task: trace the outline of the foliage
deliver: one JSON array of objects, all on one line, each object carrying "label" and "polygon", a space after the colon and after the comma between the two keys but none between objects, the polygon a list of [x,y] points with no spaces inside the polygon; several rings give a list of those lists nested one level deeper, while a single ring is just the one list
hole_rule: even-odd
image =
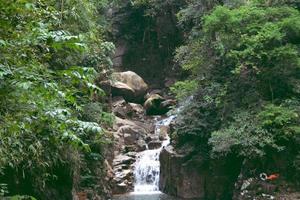
[{"label": "foliage", "polygon": [[299,116],[292,108],[283,106],[278,106],[270,104],[263,108],[263,110],[257,114],[244,111],[240,112],[234,116],[234,120],[225,128],[213,132],[209,142],[212,146],[212,153],[216,156],[225,155],[229,153],[233,153],[250,158],[261,157],[265,155],[268,149],[272,149],[276,151],[281,151],[286,147],[290,146],[289,142],[293,141],[294,139],[299,133],[300,128],[299,123]]},{"label": "foliage", "polygon": [[273,135],[268,133],[266,130],[259,126],[257,121],[255,117],[250,114],[245,112],[241,112],[234,117],[234,121],[227,127],[223,129],[213,132],[209,141],[212,146],[212,152],[213,156],[223,156],[228,154],[233,153],[250,158],[251,157],[261,157],[265,155],[265,151],[264,151],[267,147],[271,147],[281,151],[281,147],[277,146]]},{"label": "foliage", "polygon": [[8,200],[36,200],[36,198],[28,196],[24,196],[16,195],[18,196],[9,197],[11,198],[7,199]]},{"label": "foliage", "polygon": [[[296,86],[293,82],[297,77],[299,66],[299,53],[298,49],[299,39],[299,21],[300,15],[298,11],[289,7],[270,7],[244,6],[237,9],[231,9],[219,6],[212,13],[204,18],[203,32],[204,36],[202,39],[195,39],[196,43],[191,46],[191,54],[187,58],[195,58],[188,61],[189,68],[196,68],[197,72],[203,74],[208,71],[214,71],[220,75],[236,78],[256,78],[255,84],[259,85],[261,89],[259,92],[268,99],[281,98],[290,94],[296,91]],[[200,57],[196,58],[199,53]]]},{"label": "foliage", "polygon": [[271,104],[271,105],[266,106],[263,111],[259,113],[258,118],[260,120],[261,126],[269,132],[274,134],[274,136],[278,139],[276,140],[284,139],[288,141],[293,134],[299,134],[300,127],[297,126],[299,119],[298,113],[290,108],[281,106],[276,106]]},{"label": "foliage", "polygon": [[180,113],[173,137],[173,142],[182,145],[193,144],[195,152],[208,152],[215,159],[224,159],[234,156],[240,158],[263,160],[267,163],[282,152],[289,153],[290,157],[286,161],[286,166],[298,166],[299,155],[299,111],[300,23],[300,13],[296,2],[290,1],[236,1],[216,2],[210,1],[210,5],[199,10],[195,9],[208,1],[190,1],[187,6],[178,13],[179,24],[186,33],[186,43],[176,49],[175,61],[185,70],[189,71],[193,75],[187,80],[198,81],[197,91],[192,92],[195,97],[185,107]]},{"label": "foliage", "polygon": [[146,9],[146,13],[144,13],[148,16],[152,16],[152,17],[156,16],[165,12],[170,8],[172,8],[174,9],[185,4],[185,1],[167,0],[168,1],[162,0],[133,0],[132,2],[135,7],[145,7]]},{"label": "foliage", "polygon": [[184,102],[184,106],[179,114],[178,118],[176,120],[176,132],[171,137],[176,140],[177,146],[185,145],[183,144],[187,143],[192,144],[197,147],[201,146],[204,150],[207,145],[207,141],[210,137],[210,133],[215,129],[220,126],[220,114],[219,109],[217,104],[218,94],[222,87],[217,84],[207,84],[206,87],[201,88],[190,98]]},{"label": "foliage", "polygon": [[93,83],[97,73],[103,70],[109,70],[111,66],[110,55],[113,51],[113,45],[103,39],[104,26],[100,24],[101,10],[106,1],[84,1],[70,0],[58,2],[54,1],[42,1],[20,0],[12,2],[0,0],[0,107],[0,137],[1,141],[0,150],[0,172],[8,168],[23,172],[23,178],[30,177],[34,183],[33,187],[40,191],[46,186],[48,181],[55,179],[56,175],[52,170],[61,164],[74,165],[75,160],[66,157],[66,151],[70,153],[78,151],[83,152],[91,151],[87,137],[100,137],[103,133],[103,129],[99,126],[105,122],[101,121],[95,123],[81,120],[83,107],[92,100],[95,95],[103,95],[103,91]]},{"label": "foliage", "polygon": [[182,100],[192,95],[194,91],[196,91],[198,84],[199,83],[195,80],[187,80],[183,81],[179,81],[177,82],[172,86],[170,88],[171,92],[175,94],[177,99],[180,100]]}]

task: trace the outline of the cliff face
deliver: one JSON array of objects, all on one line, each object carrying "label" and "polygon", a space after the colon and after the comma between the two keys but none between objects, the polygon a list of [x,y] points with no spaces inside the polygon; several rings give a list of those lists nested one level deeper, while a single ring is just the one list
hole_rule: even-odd
[{"label": "cliff face", "polygon": [[177,26],[176,13],[178,9],[171,5],[166,7],[163,12],[158,12],[151,16],[149,14],[146,6],[134,6],[129,0],[123,0],[116,6],[111,8],[110,13],[112,28],[112,36],[117,48],[114,60],[115,69],[124,71],[129,70],[133,71],[140,75],[148,83],[150,83],[150,87],[165,87],[164,83],[166,82],[167,77],[173,77],[180,74],[181,69],[177,66],[174,66],[173,58],[176,47],[182,43],[182,34]]},{"label": "cliff face", "polygon": [[[160,161],[161,165],[160,174],[160,190],[165,193],[185,199],[206,200],[247,200],[258,199],[262,200],[275,199],[296,199],[300,197],[298,184],[292,181],[288,173],[290,169],[288,163],[291,158],[285,155],[292,155],[292,153],[288,150],[270,157],[270,156],[261,159],[239,158],[233,155],[228,155],[218,159],[210,158],[198,151],[191,145],[184,145],[184,147],[178,147],[174,144],[164,148],[160,155]],[[278,171],[283,173],[277,173]]]},{"label": "cliff face", "polygon": [[194,154],[186,150],[175,150],[173,146],[168,146],[161,152],[160,159],[161,165],[160,184],[160,188],[163,192],[186,199],[213,200],[218,199],[222,200],[231,199],[235,181],[239,173],[238,168],[240,164],[240,161],[232,158],[229,162],[222,160],[208,160],[203,156],[199,154],[192,155]]}]

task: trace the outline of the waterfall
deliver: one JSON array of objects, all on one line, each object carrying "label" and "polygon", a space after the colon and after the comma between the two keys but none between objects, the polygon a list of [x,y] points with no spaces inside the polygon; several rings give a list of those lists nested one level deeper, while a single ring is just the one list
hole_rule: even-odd
[{"label": "waterfall", "polygon": [[[160,168],[159,155],[163,147],[167,146],[170,142],[170,139],[168,135],[166,140],[162,142],[162,144],[160,148],[152,150],[146,150],[140,153],[139,152],[138,158],[135,164],[134,174],[135,180],[134,189],[134,193],[144,193],[159,192],[159,180]],[[177,116],[173,115],[169,117],[160,121],[156,122],[155,127],[155,135],[159,135],[160,131],[161,131],[161,127],[165,126],[169,126],[172,121],[172,120]]]}]

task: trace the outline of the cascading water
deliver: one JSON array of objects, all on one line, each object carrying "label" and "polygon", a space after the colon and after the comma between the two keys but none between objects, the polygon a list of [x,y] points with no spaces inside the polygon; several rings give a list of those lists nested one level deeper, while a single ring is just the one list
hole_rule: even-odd
[{"label": "cascading water", "polygon": [[[159,192],[159,180],[160,168],[159,155],[163,147],[167,146],[170,142],[170,139],[168,135],[166,140],[162,142],[162,146],[158,149],[150,150],[146,150],[140,153],[136,162],[135,167],[134,174],[135,178],[134,193],[146,193]],[[159,121],[155,124],[155,135],[159,135],[161,130],[161,127],[165,126],[169,126],[172,121],[172,120],[177,116],[173,115],[163,120]]]}]

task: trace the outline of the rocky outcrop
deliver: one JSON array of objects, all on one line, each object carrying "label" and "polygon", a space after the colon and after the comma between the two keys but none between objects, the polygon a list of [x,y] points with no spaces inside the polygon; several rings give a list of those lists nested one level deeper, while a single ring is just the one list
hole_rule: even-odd
[{"label": "rocky outcrop", "polygon": [[232,159],[232,163],[223,162],[223,160],[213,161],[206,159],[205,156],[195,153],[192,148],[181,149],[180,151],[176,151],[171,145],[163,149],[160,155],[160,161],[161,165],[160,172],[160,190],[168,194],[186,199],[209,200],[232,200],[232,192],[234,188],[234,183],[237,177],[236,160]]},{"label": "rocky outcrop", "polygon": [[129,192],[133,187],[133,175],[132,170],[133,166],[132,165],[135,161],[135,156],[137,156],[133,153],[130,153],[126,155],[120,155],[116,156],[113,163],[114,169],[114,176],[113,183],[114,181],[113,192],[115,194],[121,194]]},{"label": "rocky outcrop", "polygon": [[201,166],[201,160],[197,163],[185,163],[185,155],[182,155],[175,152],[172,146],[169,146],[162,150],[160,157],[161,166],[160,177],[160,190],[169,194],[183,198],[190,199],[196,198],[199,199],[204,199],[205,195],[204,190],[205,192],[205,177],[199,169],[199,166]]},{"label": "rocky outcrop", "polygon": [[128,103],[123,99],[119,97],[114,100],[113,107],[114,113],[120,117],[116,117],[116,119],[113,127],[114,131],[114,135],[115,157],[113,164],[114,177],[113,182],[113,194],[121,194],[129,192],[133,190],[134,177],[133,173],[135,160],[137,153],[146,150],[147,144],[154,140],[154,136],[153,135],[154,131],[153,118],[149,118],[144,115],[145,111],[141,105],[132,103]]}]

